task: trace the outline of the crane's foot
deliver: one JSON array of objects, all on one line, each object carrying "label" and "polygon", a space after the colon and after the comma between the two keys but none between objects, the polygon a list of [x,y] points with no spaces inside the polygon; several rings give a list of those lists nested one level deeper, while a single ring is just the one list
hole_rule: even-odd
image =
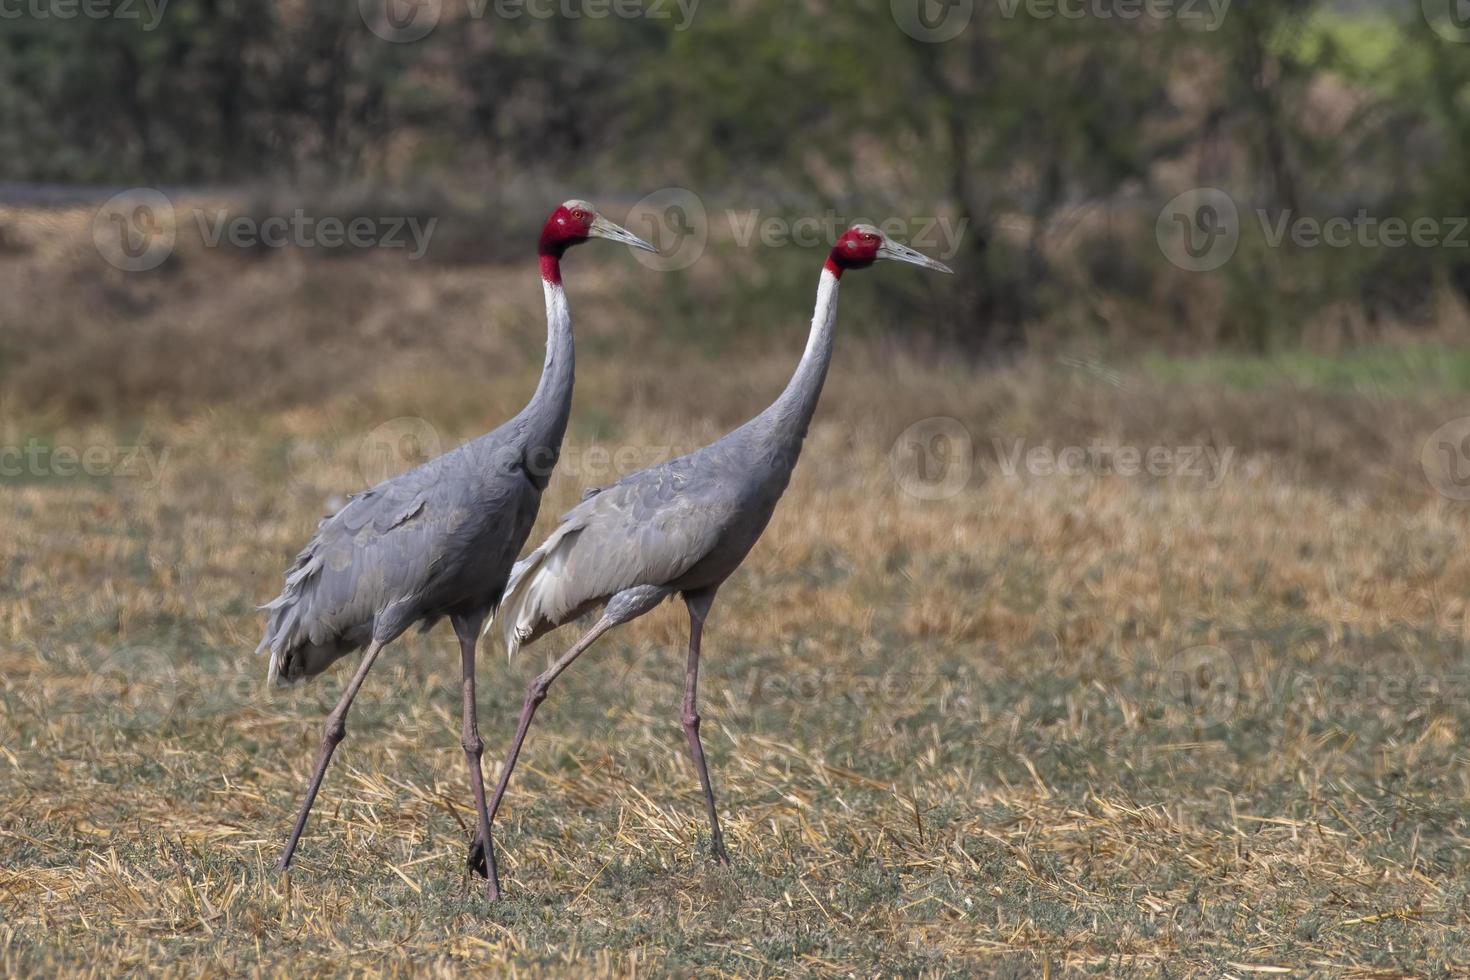
[{"label": "crane's foot", "polygon": [[469,848],[467,859],[467,867],[474,874],[486,879],[486,895],[492,900],[499,900],[502,896],[497,871],[487,863],[484,841],[477,832]]},{"label": "crane's foot", "polygon": [[467,862],[467,867],[469,871],[483,878],[488,878],[488,869],[485,857],[484,842],[477,833],[469,847]]},{"label": "crane's foot", "polygon": [[722,835],[716,834],[711,841],[711,858],[716,862],[725,866],[729,866],[731,862],[723,840]]}]

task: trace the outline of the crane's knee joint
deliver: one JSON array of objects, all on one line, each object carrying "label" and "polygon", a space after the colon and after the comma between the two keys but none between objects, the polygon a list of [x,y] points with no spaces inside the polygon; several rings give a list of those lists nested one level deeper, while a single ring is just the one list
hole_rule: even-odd
[{"label": "crane's knee joint", "polygon": [[682,725],[686,732],[697,733],[699,730],[702,718],[697,712],[691,711],[686,711],[681,716]]},{"label": "crane's knee joint", "polygon": [[323,741],[333,746],[338,745],[345,737],[346,731],[345,720],[335,715],[328,716],[323,733]]},{"label": "crane's knee joint", "polygon": [[539,705],[545,700],[551,682],[540,676],[532,680],[528,687],[526,699],[529,705]]},{"label": "crane's knee joint", "polygon": [[484,746],[483,740],[479,734],[476,732],[462,737],[462,746],[466,754],[477,758],[482,755]]}]

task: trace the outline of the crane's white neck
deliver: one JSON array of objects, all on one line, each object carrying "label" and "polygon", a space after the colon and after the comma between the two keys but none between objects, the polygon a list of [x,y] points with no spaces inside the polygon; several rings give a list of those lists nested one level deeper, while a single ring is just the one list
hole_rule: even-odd
[{"label": "crane's white neck", "polygon": [[832,356],[840,277],[831,270],[824,267],[819,282],[815,309],[806,347],[787,387],[765,413],[771,421],[777,437],[787,444],[793,465],[814,413]]},{"label": "crane's white neck", "polygon": [[830,358],[833,341],[833,332],[837,310],[837,300],[841,277],[825,267],[820,276],[815,309],[807,343],[798,371],[809,363],[821,361],[823,368]]},{"label": "crane's white neck", "polygon": [[570,311],[565,292],[559,280],[543,277],[547,322],[547,338],[544,366],[536,391],[519,417],[529,475],[540,486],[545,486],[558,459],[570,412],[574,380],[574,344]]},{"label": "crane's white neck", "polygon": [[547,335],[545,357],[541,379],[537,389],[537,396],[564,393],[569,399],[574,367],[574,342],[571,317],[566,294],[561,282],[543,278],[543,285],[547,322]]}]

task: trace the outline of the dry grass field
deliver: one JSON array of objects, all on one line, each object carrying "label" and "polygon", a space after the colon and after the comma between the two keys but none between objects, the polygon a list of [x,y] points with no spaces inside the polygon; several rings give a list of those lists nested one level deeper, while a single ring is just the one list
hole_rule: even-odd
[{"label": "dry grass field", "polygon": [[[509,971],[601,975],[1462,975],[1470,970],[1470,555],[1470,504],[1436,493],[1420,462],[1429,433],[1465,412],[1464,392],[1430,384],[1303,385],[1269,374],[1252,386],[1039,353],[992,371],[920,360],[858,335],[876,294],[913,270],[881,267],[846,286],[838,356],[801,467],[765,538],[717,604],[705,645],[703,728],[734,866],[707,863],[699,792],[678,725],[685,619],[672,605],[611,636],[561,680],[537,720],[498,830],[509,900],[491,905],[462,869],[471,806],[459,744],[458,667],[448,628],[396,643],[368,679],[289,878],[271,871],[343,671],[286,692],[265,689],[258,606],[334,498],[474,435],[517,409],[534,385],[544,327],[532,264],[435,266],[388,258],[241,257],[186,248],[158,273],[128,276],[98,262],[82,213],[0,214],[7,247],[0,273],[0,444],[25,461],[0,484],[0,974],[186,975]],[[703,272],[663,276],[590,246],[567,261],[580,342],[573,428],[541,524],[619,468],[699,444],[758,410],[781,386],[802,345],[809,299],[712,349],[698,343],[700,310],[660,307],[659,291],[694,290]],[[499,647],[482,648],[481,719],[492,773],[510,736],[526,681],[570,640],[564,630],[507,664]],[[1128,448],[1189,472],[1129,472]]]}]

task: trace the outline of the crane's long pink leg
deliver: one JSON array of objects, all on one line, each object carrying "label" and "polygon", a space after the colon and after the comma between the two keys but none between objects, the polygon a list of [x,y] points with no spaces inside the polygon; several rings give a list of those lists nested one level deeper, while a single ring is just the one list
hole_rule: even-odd
[{"label": "crane's long pink leg", "polygon": [[[460,645],[462,664],[463,715],[462,741],[470,776],[470,781],[478,818],[477,841],[490,841],[489,820],[481,763],[483,744],[477,725],[476,674],[475,650],[482,619],[462,620],[456,617],[452,621]],[[486,893],[491,900],[500,898],[498,875],[494,860],[493,848],[483,848],[479,855],[485,865],[483,873],[486,878]],[[478,863],[472,850],[471,867],[478,869]]]},{"label": "crane's long pink leg", "polygon": [[489,808],[487,827],[482,840],[478,840],[472,845],[470,859],[473,865],[476,859],[476,847],[483,847],[488,868],[493,868],[492,844],[488,826],[492,825],[536,710],[545,699],[551,683],[599,637],[619,622],[605,615],[546,671],[534,678],[529,685],[515,736],[497,783]]},{"label": "crane's long pink leg", "polygon": [[335,748],[346,735],[345,718],[352,703],[376,658],[383,648],[383,644],[375,640],[368,647],[356,672],[339,702],[327,718],[312,777],[292,832],[276,867],[281,871],[288,869]]},{"label": "crane's long pink leg", "polygon": [[716,805],[699,732],[701,720],[696,708],[698,671],[703,625],[715,595],[712,591],[685,596],[691,624],[686,673],[685,695],[682,708],[681,721],[698,774],[704,795],[711,832],[711,852],[716,861],[728,865],[729,861],[718,819]]}]

